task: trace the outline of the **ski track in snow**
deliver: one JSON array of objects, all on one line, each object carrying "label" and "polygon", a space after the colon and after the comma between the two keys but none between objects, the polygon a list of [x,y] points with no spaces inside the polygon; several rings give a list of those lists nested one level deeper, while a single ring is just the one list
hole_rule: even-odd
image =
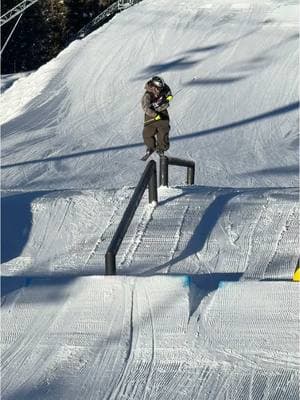
[{"label": "ski track in snow", "polygon": [[[48,187],[64,189],[106,187],[117,188],[126,185],[134,186],[140,175],[139,155],[143,150],[141,133],[142,113],[139,100],[143,91],[143,83],[150,75],[160,73],[171,82],[175,95],[171,109],[171,153],[185,158],[188,154],[196,161],[196,180],[203,185],[246,187],[285,186],[285,169],[297,164],[297,148],[288,148],[290,142],[281,140],[289,132],[297,133],[297,78],[294,74],[297,69],[297,21],[286,28],[272,15],[278,7],[283,10],[289,6],[271,2],[263,4],[254,1],[199,4],[173,3],[170,15],[165,12],[160,15],[164,22],[153,32],[153,16],[160,7],[169,8],[169,1],[157,3],[152,0],[152,5],[141,3],[117,16],[103,28],[71,46],[56,59],[44,66],[36,76],[38,91],[40,74],[51,77],[40,96],[35,97],[34,74],[17,82],[2,95],[3,103],[9,103],[10,107],[2,107],[11,115],[2,126],[3,138],[3,188],[26,188],[32,190]],[[15,108],[12,100],[28,88],[29,81],[32,86],[33,106],[28,110]],[[116,26],[123,25],[126,20],[126,29],[122,38],[115,39]],[[297,170],[293,168],[290,175],[291,186],[297,185]],[[175,183],[181,182],[181,172],[175,168],[173,174]],[[156,43],[150,56],[148,47],[153,35]],[[114,106],[114,98],[127,98]],[[33,104],[40,111],[35,114]],[[37,140],[45,142],[43,147]],[[22,134],[18,134],[20,125]]]},{"label": "ski track in snow", "polygon": [[[291,279],[299,256],[298,129],[298,29],[299,5],[293,0],[186,1],[145,0],[119,14],[102,27],[82,40],[73,43],[55,59],[29,75],[16,80],[1,96],[3,218],[4,260],[2,264],[1,331],[1,399],[6,400],[130,400],[299,400],[299,288]],[[145,165],[139,159],[144,147],[141,134],[143,119],[140,103],[144,82],[152,75],[163,75],[175,94],[171,106],[171,156],[194,159],[196,163],[196,186],[182,186],[185,170],[171,165],[169,174],[170,188],[160,187],[158,206],[149,205],[145,194],[118,252],[117,269],[120,276],[104,278],[104,255]]]},{"label": "ski track in snow", "polygon": [[[63,394],[67,385],[69,398],[106,399],[133,398],[165,399],[176,392],[176,398],[218,398],[220,394],[235,398],[243,393],[243,398],[259,399],[263,394],[270,398],[284,398],[286,393],[296,395],[299,360],[293,352],[299,338],[293,335],[298,324],[297,307],[291,296],[297,294],[297,287],[289,282],[277,282],[275,292],[273,283],[243,282],[225,286],[204,299],[191,318],[188,311],[190,299],[186,277],[111,278],[93,277],[78,278],[67,285],[68,296],[47,298],[51,305],[44,317],[40,316],[39,305],[45,301],[44,294],[37,287],[35,291],[35,314],[30,312],[31,322],[12,343],[7,335],[1,341],[12,350],[5,350],[3,382],[4,398],[9,393],[23,393],[24,399],[37,398],[42,393],[44,398],[58,399]],[[8,306],[3,308],[3,317],[8,331],[12,330],[18,316],[23,314],[29,292],[39,283],[37,279],[22,294],[13,306],[15,312]],[[258,294],[251,302],[251,309],[236,307],[236,303],[248,304],[254,290]],[[276,320],[276,331],[271,338],[269,333]],[[63,287],[58,286],[56,295],[66,293]],[[24,362],[15,365],[17,359]],[[242,323],[246,316],[248,324]],[[258,324],[257,313],[261,316]]]},{"label": "ski track in snow", "polygon": [[[222,189],[191,187],[186,186],[178,189],[159,188],[159,205],[154,208],[147,203],[147,193],[143,199],[121,245],[117,259],[117,268],[121,274],[146,275],[154,273],[188,273],[192,274],[205,273],[241,273],[248,279],[278,278],[287,280],[292,276],[298,256],[298,209],[295,204],[298,191],[291,189],[265,189],[255,193],[248,189]],[[28,240],[20,255],[2,264],[2,274],[8,276],[23,274],[27,276],[41,276],[89,274],[102,274],[104,270],[104,255],[130,198],[131,188],[113,192],[59,192],[44,195],[33,202],[31,209],[32,226],[22,228],[29,230]]]},{"label": "ski track in snow", "polygon": [[[71,268],[49,263],[48,270],[38,268],[41,251],[41,243],[30,239],[21,258],[29,251],[35,266],[16,264],[12,261],[2,265],[8,279],[18,279],[18,274],[32,272],[48,279],[30,278],[26,287],[5,295],[2,307],[3,398],[13,393],[21,393],[24,399],[38,399],[43,392],[43,398],[58,399],[68,391],[68,398],[107,399],[134,398],[164,399],[177,392],[177,398],[201,399],[203,395],[210,399],[225,395],[232,398],[260,399],[264,395],[271,399],[275,398],[284,399],[286,394],[296,399],[299,362],[299,355],[295,351],[298,341],[297,286],[288,282],[257,282],[259,278],[290,279],[297,257],[296,249],[297,237],[295,199],[296,191],[289,189],[267,189],[259,191],[195,187],[159,188],[159,205],[154,209],[148,205],[145,196],[120,249],[119,265],[123,273],[136,275],[165,274],[151,277],[78,277],[83,274],[104,272],[95,261],[103,259],[105,250],[129,200],[131,189],[103,192],[58,192],[45,195],[35,201],[32,208],[33,216],[32,237],[38,237],[41,225],[40,217],[49,221],[43,237],[49,237],[53,246],[54,235],[60,232],[61,250],[69,246],[67,233],[79,243],[94,243],[92,252],[81,247],[81,258],[90,261],[76,270],[75,259]],[[233,272],[243,273],[247,282],[231,283],[212,291],[201,287],[201,274],[213,276]],[[201,249],[193,238],[203,220],[211,226],[206,229],[206,237]],[[98,229],[87,236],[87,227],[97,223],[97,218],[103,222],[100,238],[96,239]],[[87,202],[96,206],[92,213],[84,214]],[[68,212],[77,222],[71,231]],[[248,257],[242,268],[240,263],[248,247]],[[257,244],[269,237],[270,241],[262,247]],[[60,214],[54,213],[60,201]],[[157,232],[161,232],[161,241],[157,241]],[[24,318],[24,307],[29,319]],[[213,215],[217,219],[208,222]]]}]

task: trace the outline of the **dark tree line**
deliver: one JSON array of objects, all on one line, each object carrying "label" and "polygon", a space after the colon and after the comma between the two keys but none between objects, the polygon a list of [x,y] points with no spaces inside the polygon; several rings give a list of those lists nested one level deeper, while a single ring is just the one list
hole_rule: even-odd
[{"label": "dark tree line", "polygon": [[[1,73],[4,74],[17,72],[34,70],[57,55],[70,41],[79,30],[89,22],[115,0],[40,0],[25,11],[7,45],[3,51],[1,59]],[[4,25],[1,34],[1,45],[2,49],[6,41],[16,22],[18,17],[15,17],[13,20]],[[3,14],[21,2],[21,0],[1,0],[1,14]]]}]

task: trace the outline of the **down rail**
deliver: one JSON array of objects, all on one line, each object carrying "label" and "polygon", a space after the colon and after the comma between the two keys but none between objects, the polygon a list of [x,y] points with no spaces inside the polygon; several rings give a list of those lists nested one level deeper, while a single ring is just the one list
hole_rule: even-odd
[{"label": "down rail", "polygon": [[116,275],[116,255],[124,237],[132,220],[145,191],[148,186],[149,198],[149,203],[157,203],[158,199],[157,190],[157,178],[156,161],[151,160],[147,165],[137,185],[130,201],[127,207],[116,231],[113,237],[105,255],[105,275]]},{"label": "down rail", "polygon": [[[152,159],[147,165],[135,189],[131,199],[127,207],[116,231],[112,239],[105,255],[105,275],[116,275],[116,256],[122,242],[137,209],[145,191],[148,186],[149,194],[149,203],[158,203],[157,174],[156,162]],[[174,158],[164,156],[160,156],[160,171],[159,182],[160,186],[168,186],[168,166],[173,165],[182,166],[187,168],[187,175],[186,184],[194,185],[195,165],[193,161]]]}]

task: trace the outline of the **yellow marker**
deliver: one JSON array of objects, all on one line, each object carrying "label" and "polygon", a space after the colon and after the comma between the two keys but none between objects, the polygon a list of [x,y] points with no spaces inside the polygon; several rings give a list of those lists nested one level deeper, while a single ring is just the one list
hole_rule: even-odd
[{"label": "yellow marker", "polygon": [[300,267],[299,260],[295,270],[293,277],[293,281],[296,282],[300,282]]},{"label": "yellow marker", "polygon": [[174,96],[170,95],[165,98],[169,101],[170,101],[174,98],[172,97]]}]

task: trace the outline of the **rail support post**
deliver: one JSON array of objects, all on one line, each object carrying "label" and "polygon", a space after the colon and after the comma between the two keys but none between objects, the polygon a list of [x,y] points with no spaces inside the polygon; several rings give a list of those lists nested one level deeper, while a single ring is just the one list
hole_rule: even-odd
[{"label": "rail support post", "polygon": [[187,183],[188,185],[192,185],[194,184],[195,170],[195,166],[191,166],[193,167],[188,167],[187,170]]},{"label": "rail support post", "polygon": [[149,180],[149,187],[148,185],[149,191],[148,189],[149,197],[149,203],[154,203],[152,202],[158,203],[158,199],[157,180],[157,171],[156,164],[157,163],[153,164],[153,172]]},{"label": "rail support post", "polygon": [[159,185],[162,186],[168,186],[168,175],[169,165],[182,166],[187,168],[187,175],[186,182],[189,186],[194,184],[195,170],[195,165],[194,161],[181,159],[177,158],[169,157],[162,155],[164,156],[160,156],[160,164]]},{"label": "rail support post", "polygon": [[160,156],[160,170],[159,185],[162,186],[168,186],[168,157],[164,156]]},{"label": "rail support post", "polygon": [[105,255],[105,274],[108,275],[116,275],[116,255],[111,252],[107,252]]}]

